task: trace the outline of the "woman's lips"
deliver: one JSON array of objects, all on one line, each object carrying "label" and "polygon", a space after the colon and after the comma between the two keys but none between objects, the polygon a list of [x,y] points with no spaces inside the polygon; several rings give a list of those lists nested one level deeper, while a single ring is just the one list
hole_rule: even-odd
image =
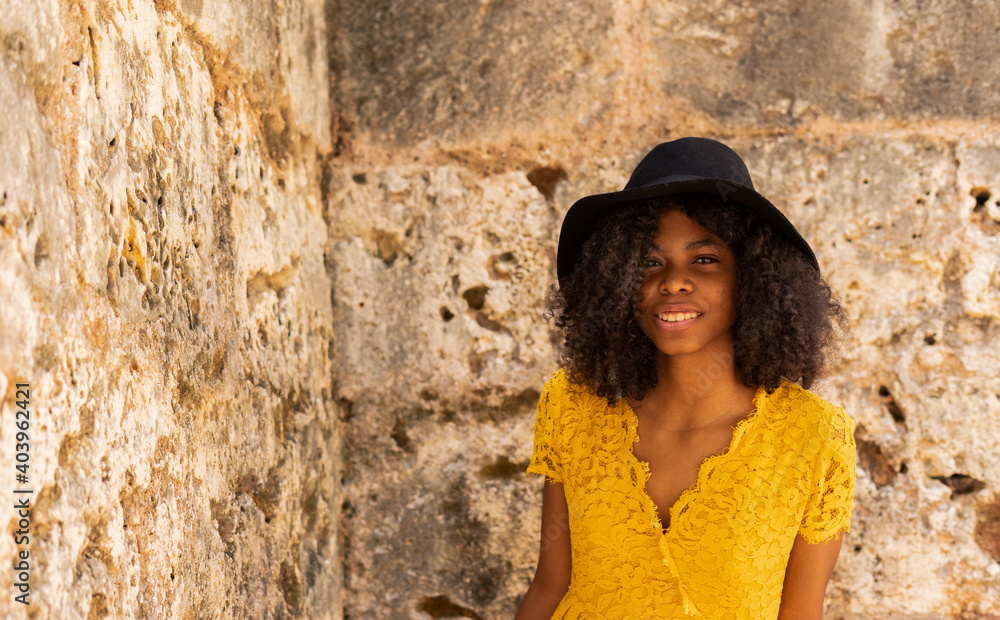
[{"label": "woman's lips", "polygon": [[667,312],[654,315],[657,319],[656,323],[659,328],[665,330],[680,330],[685,329],[695,322],[701,315],[701,313],[693,312]]}]

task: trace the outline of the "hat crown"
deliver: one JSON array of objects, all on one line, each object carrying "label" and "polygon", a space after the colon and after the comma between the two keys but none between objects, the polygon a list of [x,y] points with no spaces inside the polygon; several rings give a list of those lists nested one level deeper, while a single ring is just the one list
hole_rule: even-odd
[{"label": "hat crown", "polygon": [[661,144],[655,147],[639,162],[624,189],[626,190],[665,183],[675,179],[685,178],[689,179],[698,178],[723,180],[739,184],[753,189],[753,184],[748,170],[739,155],[726,145],[711,139],[694,137],[688,137]]},{"label": "hat crown", "polygon": [[572,272],[581,252],[582,246],[593,233],[600,219],[611,211],[636,202],[676,195],[691,194],[708,196],[730,205],[750,210],[798,249],[818,271],[819,264],[811,247],[779,209],[755,190],[747,167],[737,153],[722,143],[706,138],[688,137],[661,144],[653,148],[637,165],[624,189],[617,192],[587,196],[574,203],[564,217],[560,232],[557,260],[557,274],[561,285]]}]

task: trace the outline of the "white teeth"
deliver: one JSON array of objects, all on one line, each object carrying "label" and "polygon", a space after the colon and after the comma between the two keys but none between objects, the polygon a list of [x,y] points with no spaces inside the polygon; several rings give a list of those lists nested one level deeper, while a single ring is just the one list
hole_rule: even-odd
[{"label": "white teeth", "polygon": [[700,315],[699,313],[691,312],[684,313],[662,313],[655,316],[660,319],[667,322],[674,322],[692,319]]}]

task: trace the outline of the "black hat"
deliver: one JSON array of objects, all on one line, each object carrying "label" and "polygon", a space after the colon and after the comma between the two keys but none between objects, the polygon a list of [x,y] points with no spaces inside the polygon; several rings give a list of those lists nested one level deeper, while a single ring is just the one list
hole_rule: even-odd
[{"label": "black hat", "polygon": [[688,137],[661,144],[652,149],[639,163],[622,191],[588,196],[577,201],[567,212],[562,225],[558,244],[557,265],[558,280],[562,283],[572,271],[585,241],[593,234],[597,221],[605,214],[629,202],[684,193],[714,196],[723,202],[746,207],[753,211],[800,250],[818,270],[819,265],[811,248],[785,216],[769,201],[754,190],[752,181],[746,166],[737,153],[722,143],[706,138]]}]

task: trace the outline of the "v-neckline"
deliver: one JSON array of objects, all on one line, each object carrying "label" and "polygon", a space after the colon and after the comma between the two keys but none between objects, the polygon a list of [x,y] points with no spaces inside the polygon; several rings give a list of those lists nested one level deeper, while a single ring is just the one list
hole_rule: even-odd
[{"label": "v-neckline", "polygon": [[685,502],[690,502],[690,498],[696,498],[701,490],[708,471],[706,465],[717,460],[725,460],[748,429],[759,416],[762,401],[766,395],[765,387],[759,386],[754,396],[750,413],[738,422],[734,428],[729,444],[726,448],[704,458],[698,468],[695,480],[688,488],[684,490],[667,510],[670,522],[667,528],[663,528],[657,507],[645,487],[651,474],[649,463],[635,456],[633,445],[638,439],[638,418],[627,399],[620,399],[624,404],[626,419],[629,429],[624,448],[635,470],[644,473],[636,480],[635,487],[652,519],[655,530],[661,537],[665,537],[674,531],[678,512]]}]

